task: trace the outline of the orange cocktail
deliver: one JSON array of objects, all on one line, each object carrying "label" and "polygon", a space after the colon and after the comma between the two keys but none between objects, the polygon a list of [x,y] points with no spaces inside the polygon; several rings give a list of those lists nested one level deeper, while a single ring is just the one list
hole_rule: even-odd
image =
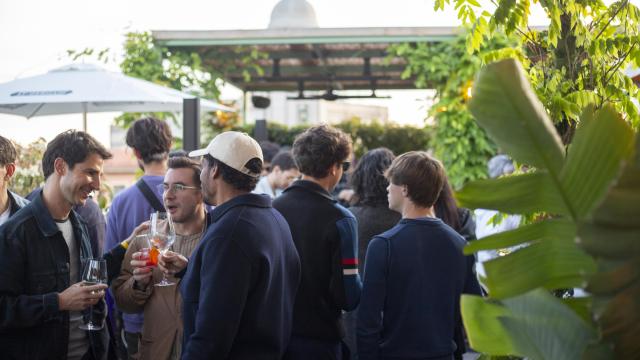
[{"label": "orange cocktail", "polygon": [[149,251],[149,256],[147,262],[147,266],[157,266],[158,264],[159,250],[154,246],[152,246]]}]

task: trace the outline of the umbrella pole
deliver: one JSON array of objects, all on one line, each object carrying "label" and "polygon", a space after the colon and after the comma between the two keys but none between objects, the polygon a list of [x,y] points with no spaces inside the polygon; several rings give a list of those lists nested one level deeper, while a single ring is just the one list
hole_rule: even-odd
[{"label": "umbrella pole", "polygon": [[86,132],[87,132],[87,113],[85,110],[83,113],[83,131]]}]

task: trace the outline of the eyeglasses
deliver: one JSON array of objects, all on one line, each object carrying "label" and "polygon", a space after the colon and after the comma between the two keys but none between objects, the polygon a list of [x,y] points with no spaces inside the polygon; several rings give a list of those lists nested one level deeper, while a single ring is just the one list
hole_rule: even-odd
[{"label": "eyeglasses", "polygon": [[342,162],[342,168],[343,172],[345,172],[349,170],[350,166],[350,162],[346,161],[344,162]]},{"label": "eyeglasses", "polygon": [[180,192],[182,192],[188,189],[193,190],[200,190],[200,187],[191,186],[187,186],[182,184],[161,184],[159,185],[158,186],[158,190],[164,193],[169,191],[174,194]]}]

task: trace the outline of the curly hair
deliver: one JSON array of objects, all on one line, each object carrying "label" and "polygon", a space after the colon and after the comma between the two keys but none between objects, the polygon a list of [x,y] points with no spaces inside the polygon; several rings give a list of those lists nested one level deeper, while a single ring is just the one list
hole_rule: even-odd
[{"label": "curly hair", "polygon": [[387,186],[390,184],[384,174],[387,169],[391,164],[395,156],[391,150],[383,147],[371,150],[364,154],[357,164],[350,178],[350,183],[355,193],[354,205],[378,205],[387,203]]},{"label": "curly hair", "polygon": [[54,172],[54,163],[57,158],[62,158],[70,169],[74,168],[75,164],[83,162],[91,154],[98,154],[104,160],[112,158],[112,154],[101,144],[97,140],[87,133],[82,131],[68,130],[58,135],[48,144],[42,159],[42,166],[45,180]]},{"label": "curly hair", "polygon": [[297,165],[301,173],[316,178],[323,178],[327,176],[332,166],[339,164],[347,159],[351,151],[352,143],[350,137],[340,130],[327,125],[320,125],[308,129],[296,137],[294,142],[292,151]]},{"label": "curly hair", "polygon": [[126,144],[130,147],[139,151],[142,158],[143,163],[147,164],[154,161],[161,161],[167,158],[171,146],[172,138],[172,133],[170,127],[166,122],[150,117],[136,120],[127,131],[126,136]]}]

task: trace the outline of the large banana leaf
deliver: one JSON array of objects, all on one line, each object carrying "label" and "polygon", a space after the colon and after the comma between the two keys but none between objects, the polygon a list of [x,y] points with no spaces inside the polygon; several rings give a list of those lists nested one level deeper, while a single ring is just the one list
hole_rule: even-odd
[{"label": "large banana leaf", "polygon": [[601,345],[594,350],[601,350],[606,357],[606,349],[613,349],[617,359],[640,359],[640,143],[636,135],[635,153],[625,167],[616,185],[611,188],[603,202],[597,207],[592,217],[578,226],[579,241],[586,251],[598,259],[598,272],[589,279],[587,288],[594,296],[594,314],[601,332]]},{"label": "large banana leaf", "polygon": [[549,241],[553,241],[573,238],[576,233],[576,224],[565,219],[551,219],[553,220],[544,221],[527,225],[508,231],[491,235],[476,241],[469,242],[464,249],[465,254],[469,255],[478,251],[483,250],[503,249],[524,243],[538,242],[544,240]]},{"label": "large banana leaf", "polygon": [[486,354],[497,355],[513,355],[524,356],[531,359],[579,359],[585,346],[595,338],[595,333],[586,322],[577,315],[567,306],[544,290],[536,290],[523,295],[499,302],[468,295],[463,296],[461,303],[464,324],[467,329],[470,343],[473,348]]},{"label": "large banana leaf", "polygon": [[556,289],[578,287],[582,286],[585,280],[585,276],[595,272],[596,266],[594,260],[575,245],[571,238],[537,242],[505,256],[499,257],[484,263],[484,268],[487,276],[482,281],[487,286],[489,295],[493,298],[502,299],[518,295],[539,287],[543,287],[550,290]]},{"label": "large banana leaf", "polygon": [[628,156],[632,149],[634,136],[632,129],[615,111],[612,107],[607,106],[595,113],[591,108],[587,109],[581,118],[581,123],[576,132],[561,174],[561,196],[566,197],[566,202],[574,214],[577,220],[583,219],[602,199],[606,193],[612,180],[618,175],[622,161]]},{"label": "large banana leaf", "polygon": [[523,69],[516,60],[508,59],[487,66],[481,71],[474,87],[475,91],[469,106],[474,116],[501,148],[519,161],[536,167],[539,173],[494,180],[487,180],[470,183],[456,195],[462,206],[493,209],[509,213],[528,213],[540,211],[558,215],[568,215],[575,221],[582,219],[602,197],[617,174],[622,160],[630,150],[633,135],[629,127],[615,112],[612,107],[606,107],[596,113],[590,108],[583,115],[568,156],[565,162],[560,139],[526,79]]},{"label": "large banana leaf", "polygon": [[557,186],[546,171],[532,173],[496,179],[479,180],[470,183],[456,194],[456,198],[461,206],[472,209],[479,208],[492,209],[511,214],[526,213],[541,211],[557,214],[568,214],[564,200],[556,190]]},{"label": "large banana leaf", "polygon": [[525,355],[516,349],[515,344],[511,341],[511,337],[500,321],[500,319],[510,315],[509,309],[497,302],[492,302],[475,295],[463,295],[461,301],[462,316],[465,327],[467,331],[471,347],[485,354],[494,355]]},{"label": "large banana leaf", "polygon": [[528,81],[520,63],[512,58],[487,65],[480,73],[474,85],[469,108],[476,119],[498,145],[519,162],[532,165],[539,169],[548,169],[552,177],[557,180],[563,164],[564,152],[560,138],[557,133],[543,106],[536,96]]},{"label": "large banana leaf", "polygon": [[[471,246],[484,247],[489,243],[504,245],[528,243],[526,248],[485,264],[488,278],[484,280],[493,296],[501,298],[517,295],[539,287],[551,288],[580,286],[586,276],[594,271],[596,265],[575,243],[575,221],[585,217],[602,197],[615,177],[622,161],[629,152],[632,141],[628,125],[609,107],[594,113],[592,109],[585,111],[566,162],[556,145],[560,146],[558,137],[545,114],[539,112],[541,105],[526,82],[522,69],[515,60],[506,60],[488,66],[481,72],[476,83],[476,94],[470,108],[477,120],[493,135],[500,146],[541,168],[535,173],[498,179],[473,182],[464,187],[456,196],[461,205],[476,208],[481,207],[509,213],[523,213],[544,212],[560,216],[554,223],[540,225],[499,235]],[[552,229],[553,235],[542,231],[548,227]],[[549,154],[554,154],[558,159],[550,160]],[[548,241],[541,241],[547,235]]]},{"label": "large banana leaf", "polygon": [[[476,208],[488,208],[510,213],[546,212],[555,218],[510,232],[494,236],[470,246],[469,250],[489,249],[525,244],[524,248],[486,263],[487,283],[491,297],[500,299],[513,312],[513,300],[528,296],[533,289],[581,286],[587,277],[599,269],[600,273],[592,278],[589,289],[597,295],[589,306],[595,311],[604,339],[618,346],[640,353],[640,342],[635,334],[640,333],[640,273],[637,253],[624,255],[624,249],[640,249],[636,242],[640,220],[640,167],[629,167],[612,192],[608,190],[618,175],[620,167],[633,148],[634,133],[610,106],[595,112],[591,109],[585,110],[566,159],[558,136],[527,81],[522,68],[515,60],[505,60],[483,68],[476,82],[470,108],[474,116],[501,148],[521,163],[532,165],[538,170],[535,174],[468,184],[457,196],[461,204]],[[579,358],[593,334],[568,329],[562,322],[586,317],[589,302],[576,301],[552,311],[545,307],[541,295],[535,300],[521,302],[519,316],[497,315],[495,309],[486,316],[496,316],[503,327],[500,334],[509,337],[509,354],[525,355],[532,358],[557,359]],[[469,336],[481,352],[487,337],[481,337],[475,320],[496,324],[471,312],[483,310],[476,300],[463,312]],[[540,340],[532,344],[531,337],[543,328],[547,337],[562,339],[572,349],[567,353],[560,352],[553,342]],[[606,344],[593,344],[589,346],[591,358],[605,357],[611,347]],[[615,259],[595,262],[577,243],[592,251],[616,255]],[[549,319],[547,324],[534,322],[553,312],[557,318]],[[620,308],[632,313],[632,321],[624,320]],[[606,199],[592,217],[593,210],[606,194]],[[580,228],[579,237],[575,236],[578,223],[589,218]],[[614,229],[614,235],[620,235],[620,239],[609,240]],[[580,320],[587,330],[590,324]],[[614,248],[607,248],[605,241]]]}]

